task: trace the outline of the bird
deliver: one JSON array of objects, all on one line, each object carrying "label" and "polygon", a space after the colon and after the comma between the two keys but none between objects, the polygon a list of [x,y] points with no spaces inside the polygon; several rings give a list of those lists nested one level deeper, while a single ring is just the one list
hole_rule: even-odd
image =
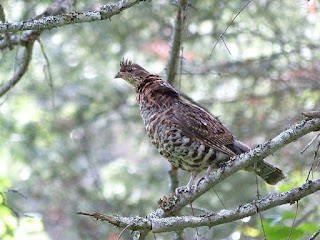
[{"label": "bird", "polygon": [[[227,127],[217,118],[202,108],[193,104],[187,102],[182,99],[178,91],[167,82],[162,79],[160,75],[152,74],[139,65],[129,60],[122,60],[120,63],[120,70],[115,76],[115,78],[122,78],[133,86],[140,112],[143,121],[149,138],[160,154],[166,158],[174,167],[182,169],[191,173],[190,179],[186,187],[189,192],[197,176],[201,172],[206,170],[205,175],[196,182],[195,187],[197,188],[200,181],[204,179],[208,180],[212,169],[216,169],[232,157],[251,150],[248,146],[235,138]],[[267,183],[273,185],[286,178],[286,174],[280,169],[265,160],[262,160],[245,170],[253,171]],[[176,189],[177,196],[180,189]]]}]

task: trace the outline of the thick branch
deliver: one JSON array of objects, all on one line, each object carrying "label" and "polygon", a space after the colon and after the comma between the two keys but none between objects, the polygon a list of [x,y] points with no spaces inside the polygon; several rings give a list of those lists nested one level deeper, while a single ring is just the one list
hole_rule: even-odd
[{"label": "thick branch", "polygon": [[13,87],[22,77],[26,71],[30,62],[32,54],[32,52],[34,41],[33,41],[27,45],[24,50],[21,64],[15,72],[13,77],[7,82],[0,86],[0,97],[3,95]]},{"label": "thick branch", "polygon": [[184,216],[161,218],[157,217],[156,215],[143,218],[141,217],[124,217],[117,215],[111,216],[98,213],[77,213],[79,214],[91,216],[104,221],[107,221],[116,226],[123,228],[129,226],[128,228],[134,230],[145,230],[155,233],[175,231],[191,227],[193,228],[197,227],[206,226],[210,227],[230,222],[241,219],[245,217],[251,216],[274,207],[290,203],[290,205],[306,196],[320,190],[320,179],[316,179],[307,182],[300,186],[289,190],[289,191],[279,194],[267,196],[259,200],[255,200],[244,205],[241,205],[231,210],[222,210],[217,213],[212,212],[201,216]]},{"label": "thick branch", "polygon": [[182,42],[182,38],[184,27],[185,21],[185,17],[184,13],[186,8],[187,8],[188,2],[187,0],[181,0],[176,2],[178,6],[177,16],[176,16],[174,25],[174,29],[171,42],[171,46],[169,58],[167,66],[167,81],[171,84],[173,84],[178,64],[179,54]]},{"label": "thick branch", "polygon": [[104,20],[109,19],[113,16],[118,14],[122,11],[144,0],[122,0],[116,3],[110,3],[101,7],[99,11],[74,12],[62,14],[54,16],[50,16],[44,17],[38,19],[19,22],[13,23],[0,23],[0,33],[21,31],[24,30],[36,30],[51,29],[53,28],[71,24],[87,22]]}]

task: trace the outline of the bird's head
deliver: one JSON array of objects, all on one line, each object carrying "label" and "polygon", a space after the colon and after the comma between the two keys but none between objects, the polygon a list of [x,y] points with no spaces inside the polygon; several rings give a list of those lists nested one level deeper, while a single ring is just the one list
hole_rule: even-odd
[{"label": "bird's head", "polygon": [[143,68],[137,64],[130,62],[132,61],[126,60],[124,60],[120,62],[120,71],[116,74],[115,78],[121,78],[125,80],[129,83],[135,87],[139,86],[146,78],[146,77],[150,75],[150,73]]}]

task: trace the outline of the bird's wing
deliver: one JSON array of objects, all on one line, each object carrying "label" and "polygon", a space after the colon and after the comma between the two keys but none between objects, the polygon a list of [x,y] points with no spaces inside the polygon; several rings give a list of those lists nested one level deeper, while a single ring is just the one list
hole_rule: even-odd
[{"label": "bird's wing", "polygon": [[216,150],[224,153],[229,156],[233,156],[237,154],[228,148],[227,145],[232,145],[234,142],[234,136],[230,132],[226,126],[225,126],[217,119],[204,110],[194,105],[184,102],[181,100],[176,103],[176,104],[174,109],[178,124],[183,133],[187,136],[191,138],[195,138],[198,140],[203,142],[210,147]]}]

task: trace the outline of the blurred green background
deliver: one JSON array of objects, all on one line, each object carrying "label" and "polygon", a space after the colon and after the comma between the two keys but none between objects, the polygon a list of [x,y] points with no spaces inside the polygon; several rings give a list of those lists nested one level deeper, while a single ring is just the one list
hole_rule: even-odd
[{"label": "blurred green background", "polygon": [[[0,100],[0,239],[42,240],[71,239],[117,239],[121,230],[107,223],[95,221],[87,217],[76,215],[78,211],[89,212],[116,213],[126,216],[143,216],[156,209],[158,199],[169,192],[169,163],[155,149],[148,140],[131,87],[125,81],[112,78],[119,71],[119,60],[129,58],[153,73],[164,76],[170,47],[169,43],[177,8],[171,1],[157,0],[136,5],[107,21],[71,25],[44,31],[40,38],[49,60],[53,86],[52,91],[48,74],[48,66],[38,42],[34,45],[32,61],[23,79]],[[231,56],[221,40],[208,61],[214,43],[240,9],[245,5],[245,1],[203,1],[190,1],[194,8],[188,8],[184,34],[182,67],[173,85],[207,108],[224,122],[238,139],[253,147],[275,136],[292,124],[302,119],[301,112],[320,108],[320,27],[319,1],[273,1],[259,0],[251,2],[229,28],[224,38]],[[312,163],[316,142],[303,154],[299,153],[317,133],[311,133],[279,151],[268,159],[286,172],[289,177],[276,186],[269,187],[259,179],[260,194],[264,195],[285,191],[304,182]],[[228,210],[256,198],[256,179],[254,173],[238,172],[214,188]],[[258,215],[244,220],[210,228],[199,228],[198,232],[202,239],[263,239]],[[306,239],[319,228],[319,192],[299,202],[298,216],[290,239]],[[268,239],[287,239],[295,215],[296,205],[285,205],[262,213],[265,232]],[[8,22],[27,20],[41,13],[50,5],[51,1],[35,1],[1,0]],[[19,61],[21,48],[1,50],[0,67],[0,85],[10,79]],[[203,214],[203,209],[210,211],[220,211],[223,207],[213,190],[194,202],[195,214]],[[110,1],[93,1],[84,0],[76,2],[72,9],[79,11],[95,10]],[[190,173],[179,171],[179,185],[186,185]],[[184,230],[184,239],[197,239],[196,229]],[[156,234],[156,239],[173,239],[173,233]],[[131,231],[126,231],[120,239],[132,239]],[[182,214],[191,215],[191,208],[183,209]],[[312,173],[313,178],[319,177],[319,169]],[[155,239],[152,234],[146,239]]]}]

